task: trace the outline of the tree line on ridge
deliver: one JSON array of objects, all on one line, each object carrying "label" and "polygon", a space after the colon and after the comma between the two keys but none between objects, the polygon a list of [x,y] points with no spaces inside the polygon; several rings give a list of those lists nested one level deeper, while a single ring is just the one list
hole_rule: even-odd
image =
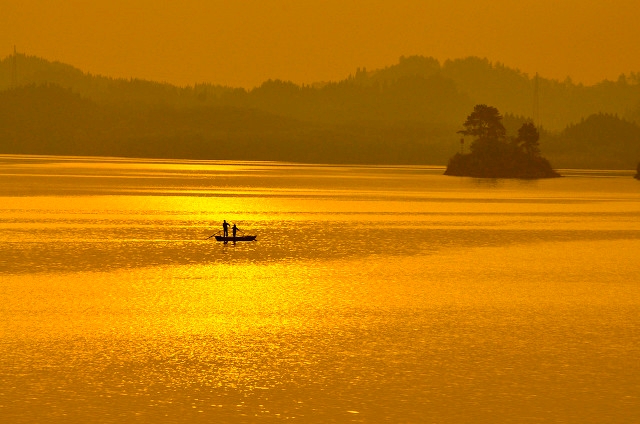
[{"label": "tree line on ridge", "polygon": [[[460,123],[474,104],[492,104],[504,112],[503,124],[512,134],[531,117],[534,78],[500,64],[492,64],[485,59],[469,58],[440,63],[435,59],[416,56],[401,59],[397,64],[374,71],[361,69],[342,81],[301,85],[272,79],[253,89],[206,84],[183,87],[149,81],[115,79],[87,74],[67,65],[18,54],[0,61],[0,153],[84,154],[225,159],[256,159],[352,163],[444,164],[458,149]],[[596,167],[633,168],[640,156],[640,75],[633,74],[591,86],[538,78],[540,98],[540,142],[550,160],[558,167]],[[11,79],[14,63],[18,70],[17,82]]]}]

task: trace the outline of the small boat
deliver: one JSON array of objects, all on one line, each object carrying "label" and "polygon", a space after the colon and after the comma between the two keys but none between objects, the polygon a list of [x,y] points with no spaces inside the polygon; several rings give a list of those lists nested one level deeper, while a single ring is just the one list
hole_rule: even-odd
[{"label": "small boat", "polygon": [[253,241],[255,240],[257,236],[253,235],[239,236],[234,237],[232,236],[226,236],[228,237],[216,235],[215,238],[218,241],[229,242],[229,241],[233,242],[242,241]]}]

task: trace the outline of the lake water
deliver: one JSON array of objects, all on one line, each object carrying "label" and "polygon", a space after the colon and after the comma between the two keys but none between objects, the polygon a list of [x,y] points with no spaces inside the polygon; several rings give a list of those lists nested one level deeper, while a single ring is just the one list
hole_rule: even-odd
[{"label": "lake water", "polygon": [[[52,157],[0,156],[0,423],[167,422],[295,422],[582,423],[636,423],[640,416],[640,184],[629,172],[563,171],[564,178],[537,181],[491,180],[445,177],[439,167],[323,166],[280,163],[169,161]],[[244,233],[257,235],[256,242],[222,244],[206,238],[219,231],[223,219],[236,223]]]}]

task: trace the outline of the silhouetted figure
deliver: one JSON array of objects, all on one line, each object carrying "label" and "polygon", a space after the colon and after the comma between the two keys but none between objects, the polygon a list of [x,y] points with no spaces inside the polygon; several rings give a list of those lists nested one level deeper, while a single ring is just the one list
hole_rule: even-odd
[{"label": "silhouetted figure", "polygon": [[235,223],[234,223],[232,227],[232,235],[234,239],[236,236],[236,235],[238,228]]},{"label": "silhouetted figure", "polygon": [[223,220],[223,225],[222,223],[223,231],[223,235],[224,237],[228,237],[228,229],[230,225],[230,224],[225,221],[227,220]]}]

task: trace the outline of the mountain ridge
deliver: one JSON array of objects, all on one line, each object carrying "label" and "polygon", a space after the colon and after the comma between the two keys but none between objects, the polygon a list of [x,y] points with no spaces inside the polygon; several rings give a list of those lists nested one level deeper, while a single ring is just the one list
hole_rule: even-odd
[{"label": "mountain ridge", "polygon": [[[456,134],[468,110],[478,103],[493,104],[505,113],[504,126],[512,131],[533,116],[534,77],[498,63],[475,57],[440,62],[435,59],[421,56],[401,57],[398,63],[371,71],[360,69],[341,81],[302,85],[275,79],[249,90],[241,88],[207,84],[179,87],[171,84],[137,79],[117,79],[85,73],[73,66],[17,53],[0,61],[0,91],[5,111],[11,111],[11,91],[34,95],[37,86],[56,86],[74,93],[93,104],[101,118],[75,123],[86,135],[83,145],[108,133],[121,139],[101,142],[115,147],[139,133],[139,147],[133,152],[122,148],[114,149],[129,155],[165,156],[171,153],[189,157],[226,151],[221,146],[227,141],[244,146],[236,154],[260,158],[259,150],[269,154],[264,158],[321,161],[340,161],[443,164],[458,148],[459,138]],[[606,81],[590,86],[541,78],[537,79],[540,97],[541,144],[556,167],[600,163],[609,167],[628,167],[627,162],[640,156],[634,132],[628,126],[637,127],[640,120],[640,74],[633,73],[614,81]],[[605,125],[620,130],[621,146],[594,150],[602,157],[577,160],[574,150],[585,146],[568,139],[577,137],[573,127],[582,125],[593,115],[606,115],[630,125]],[[33,134],[21,133],[5,112],[0,132],[13,135],[0,141],[0,150],[20,148],[20,143],[27,145]],[[184,145],[188,135],[203,139],[200,147],[190,152]],[[617,135],[613,133],[598,140],[591,138],[590,143],[615,144]],[[34,108],[19,119],[43,119]],[[73,128],[59,129],[62,134],[78,136]],[[154,151],[160,138],[166,151]],[[171,146],[170,139],[179,140],[183,148]],[[123,131],[114,130],[105,125],[108,120]],[[16,59],[17,83],[11,79]],[[279,122],[276,126],[265,126],[265,121]],[[41,132],[51,135],[55,127]],[[173,119],[175,128],[165,124]],[[260,147],[260,139],[270,148]],[[78,108],[78,117],[85,113]],[[227,123],[220,116],[230,117]]]}]

